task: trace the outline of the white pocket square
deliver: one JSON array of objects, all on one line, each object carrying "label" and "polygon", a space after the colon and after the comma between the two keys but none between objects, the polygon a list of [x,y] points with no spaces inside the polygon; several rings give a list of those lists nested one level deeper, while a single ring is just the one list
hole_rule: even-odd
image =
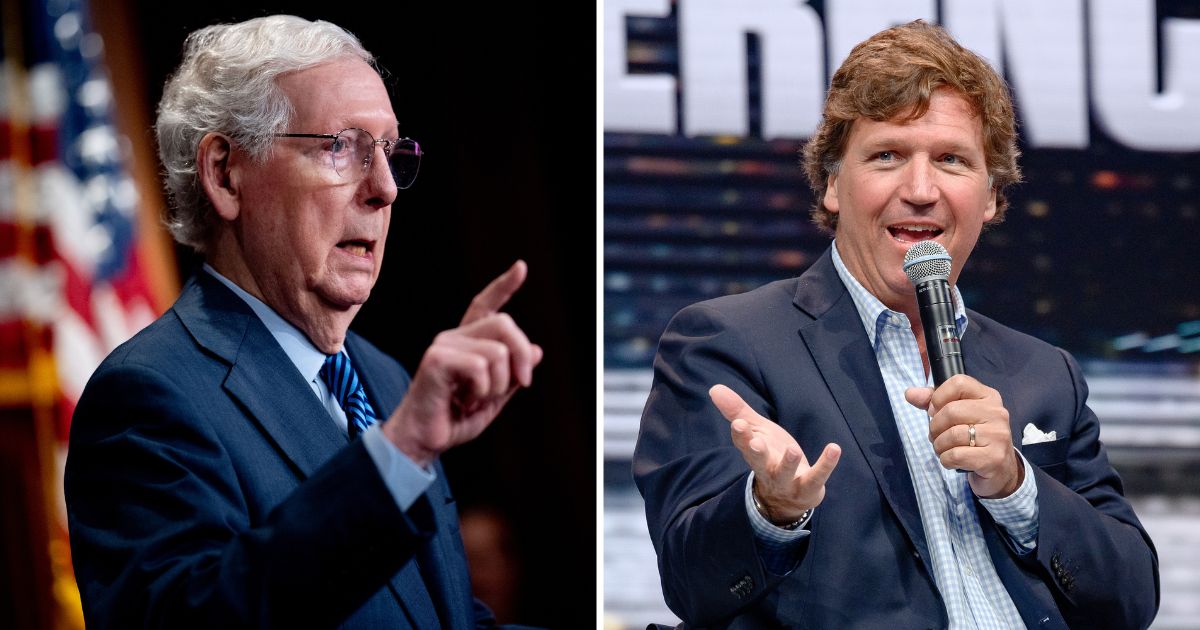
[{"label": "white pocket square", "polygon": [[1053,441],[1057,439],[1055,431],[1043,432],[1032,423],[1029,423],[1024,427],[1022,439],[1022,446]]}]

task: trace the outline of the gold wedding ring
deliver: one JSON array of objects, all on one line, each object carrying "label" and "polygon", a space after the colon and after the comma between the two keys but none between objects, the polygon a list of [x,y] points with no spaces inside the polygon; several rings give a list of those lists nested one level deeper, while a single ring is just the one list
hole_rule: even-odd
[{"label": "gold wedding ring", "polygon": [[967,432],[969,440],[968,446],[972,447],[976,447],[976,428],[974,424],[970,424],[968,427]]}]

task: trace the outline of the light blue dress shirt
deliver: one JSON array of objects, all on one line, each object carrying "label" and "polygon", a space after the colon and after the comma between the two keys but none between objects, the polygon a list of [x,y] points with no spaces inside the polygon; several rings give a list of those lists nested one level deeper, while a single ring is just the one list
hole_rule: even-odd
[{"label": "light blue dress shirt", "polygon": [[[917,342],[907,317],[886,307],[851,275],[838,254],[835,241],[832,253],[834,267],[851,295],[877,359],[897,426],[918,502],[924,532],[929,545],[935,581],[945,602],[951,630],[1025,628],[1014,604],[995,571],[986,546],[966,474],[943,468],[928,437],[928,414],[905,401],[904,392],[909,387],[932,386],[932,381],[925,373]],[[978,500],[998,523],[1015,552],[1025,554],[1035,549],[1038,527],[1037,490],[1030,464],[1021,457],[1025,472],[1023,484],[1008,498]],[[765,566],[779,574],[793,569],[800,541],[809,534],[803,529],[787,530],[774,526],[755,509],[751,493],[753,472],[746,485],[746,504]],[[967,317],[959,292],[954,288],[956,322],[960,338],[967,332]]]},{"label": "light blue dress shirt", "polygon": [[[249,306],[276,340],[302,376],[309,384],[319,402],[324,406],[333,422],[346,434],[348,425],[344,411],[319,374],[327,356],[316,348],[305,334],[285,320],[271,308],[205,263],[203,269],[231,290]],[[387,418],[381,419],[361,434],[363,444],[401,511],[407,511],[430,486],[436,478],[436,472],[423,470],[381,434],[381,422]],[[343,346],[342,352],[348,354]]]}]

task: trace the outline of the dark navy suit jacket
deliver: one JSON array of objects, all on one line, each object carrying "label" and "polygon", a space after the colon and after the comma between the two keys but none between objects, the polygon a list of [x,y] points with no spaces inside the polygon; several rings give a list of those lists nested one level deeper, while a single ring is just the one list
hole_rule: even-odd
[{"label": "dark navy suit jacket", "polygon": [[[73,419],[65,481],[73,559],[89,628],[463,628],[490,623],[490,612],[472,598],[454,501],[439,465],[437,482],[406,512],[401,513],[360,440],[350,444],[276,341],[245,303],[208,274],[200,272],[165,315],[113,352],[94,374],[80,400]],[[352,333],[346,343],[376,414],[386,419],[405,393],[410,379],[400,365]]]},{"label": "dark navy suit jacket", "polygon": [[[945,628],[948,622],[936,585],[913,486],[876,358],[853,302],[826,252],[803,276],[691,306],[676,314],[662,338],[634,459],[634,475],[643,496],[667,604],[689,625],[736,628]],[[975,505],[996,570],[1029,628],[1145,628],[1159,605],[1157,559],[1153,546],[1127,501],[1100,442],[1097,418],[1085,404],[1087,391],[1076,363],[1067,353],[971,311],[962,343],[966,372],[1000,393],[1010,414],[1014,441],[1018,446],[1026,423],[1057,433],[1058,441],[1019,447],[1032,466],[1038,490],[1039,528],[1036,550],[1022,557],[1014,553],[982,504]],[[786,576],[770,574],[762,565],[743,501],[749,468],[731,442],[729,424],[711,404],[706,391],[718,382],[730,386],[758,412],[787,428],[812,458],[830,441],[842,445],[843,455],[810,522],[797,567]]]}]

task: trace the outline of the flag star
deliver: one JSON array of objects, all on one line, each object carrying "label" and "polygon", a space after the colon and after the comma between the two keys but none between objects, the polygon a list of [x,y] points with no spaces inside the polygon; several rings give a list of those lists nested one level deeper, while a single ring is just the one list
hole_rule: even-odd
[{"label": "flag star", "polygon": [[78,46],[80,38],[83,34],[81,17],[77,11],[70,11],[62,15],[54,24],[54,34],[62,48],[66,50],[73,50]]},{"label": "flag star", "polygon": [[77,144],[80,157],[85,167],[96,167],[117,162],[119,158],[119,143],[113,129],[110,125],[103,124],[92,127],[80,134]]},{"label": "flag star", "polygon": [[111,106],[112,98],[111,88],[108,81],[103,77],[96,77],[85,81],[76,92],[76,100],[80,105],[89,110],[89,114],[96,116],[107,112]]}]

